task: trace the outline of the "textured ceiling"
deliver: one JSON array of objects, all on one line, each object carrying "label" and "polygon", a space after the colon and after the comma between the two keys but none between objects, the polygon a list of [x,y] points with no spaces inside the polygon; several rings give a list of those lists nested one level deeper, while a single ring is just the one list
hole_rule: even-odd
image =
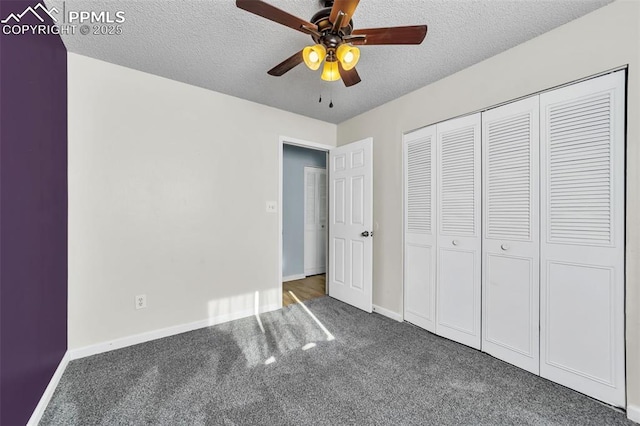
[{"label": "textured ceiling", "polygon": [[[358,70],[363,82],[347,89],[341,81],[329,83],[320,80],[320,71],[311,71],[302,64],[280,78],[267,75],[267,70],[312,42],[309,36],[236,8],[234,0],[148,1],[47,0],[46,5],[68,10],[126,12],[122,35],[66,35],[62,37],[69,51],[326,121],[338,123],[488,58],[611,2],[611,0],[433,0],[362,0],[354,16],[354,28],[425,24],[429,26],[427,37],[420,46],[362,46]],[[267,0],[273,5],[307,20],[321,7],[319,0]],[[329,98],[333,99],[334,108],[329,108]],[[321,92],[323,103],[317,102]]]}]

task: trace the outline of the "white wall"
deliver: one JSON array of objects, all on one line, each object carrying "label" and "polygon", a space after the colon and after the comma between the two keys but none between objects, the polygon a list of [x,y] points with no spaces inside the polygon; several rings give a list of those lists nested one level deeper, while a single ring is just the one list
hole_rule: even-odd
[{"label": "white wall", "polygon": [[402,133],[424,126],[504,102],[624,65],[629,64],[628,100],[627,205],[627,373],[629,403],[640,409],[640,220],[640,172],[640,57],[640,3],[632,0],[618,0],[612,4],[446,78],[342,123],[338,127],[338,145],[370,136],[374,137],[374,221],[379,224],[374,241],[374,304],[398,313],[402,311]]},{"label": "white wall", "polygon": [[[170,326],[252,312],[258,295],[260,310],[277,309],[281,296],[278,259],[278,215],[265,213],[266,200],[277,200],[279,139],[281,135],[331,145],[336,143],[336,126],[316,120],[86,57],[70,53],[68,57],[69,151],[69,347],[73,349]],[[147,294],[148,308],[134,310],[134,295]]]}]

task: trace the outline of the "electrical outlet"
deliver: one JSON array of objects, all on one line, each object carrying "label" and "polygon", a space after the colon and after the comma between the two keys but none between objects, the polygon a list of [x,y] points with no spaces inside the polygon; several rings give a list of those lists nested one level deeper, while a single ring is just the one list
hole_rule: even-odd
[{"label": "electrical outlet", "polygon": [[277,211],[277,202],[275,201],[267,201],[266,204],[266,212],[269,213],[276,213]]},{"label": "electrical outlet", "polygon": [[146,295],[139,295],[135,296],[135,308],[138,309],[142,309],[147,307],[147,304]]}]

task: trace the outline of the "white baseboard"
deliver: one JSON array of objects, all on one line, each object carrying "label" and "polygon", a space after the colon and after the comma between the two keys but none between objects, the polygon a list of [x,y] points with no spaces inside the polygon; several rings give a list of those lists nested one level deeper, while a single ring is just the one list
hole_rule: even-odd
[{"label": "white baseboard", "polygon": [[404,322],[403,316],[400,314],[373,304],[373,311],[379,314],[400,322]]},{"label": "white baseboard", "polygon": [[300,274],[296,275],[292,275],[288,276],[282,278],[282,281],[285,282],[303,279],[307,277],[306,276],[305,274]]},{"label": "white baseboard", "polygon": [[68,350],[64,355],[43,394],[40,400],[27,423],[27,426],[37,426],[41,419],[65,370],[70,359]]},{"label": "white baseboard", "polygon": [[640,406],[629,404],[627,407],[627,415],[628,419],[632,421],[640,424]]},{"label": "white baseboard", "polygon": [[[68,350],[69,359],[73,360],[90,356],[146,342],[183,333],[247,317],[254,316],[255,310],[245,310],[215,317],[190,323],[173,326],[124,337],[109,341]],[[282,307],[275,305],[269,305],[260,309],[260,313],[264,313],[274,311]]]}]

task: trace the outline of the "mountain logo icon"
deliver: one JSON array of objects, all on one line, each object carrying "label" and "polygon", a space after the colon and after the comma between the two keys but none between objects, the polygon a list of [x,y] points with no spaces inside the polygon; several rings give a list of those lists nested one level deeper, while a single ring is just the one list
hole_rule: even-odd
[{"label": "mountain logo icon", "polygon": [[23,12],[18,14],[12,13],[4,19],[0,21],[0,23],[5,24],[9,24],[11,20],[15,23],[19,23],[24,16],[28,13],[30,13],[37,18],[40,22],[45,23],[44,15],[40,15],[36,10],[39,10],[41,14],[45,14],[49,16],[53,21],[53,22],[57,22],[57,19],[52,15],[53,13],[57,14],[59,12],[55,7],[48,9],[39,2],[35,7],[28,6]]}]

